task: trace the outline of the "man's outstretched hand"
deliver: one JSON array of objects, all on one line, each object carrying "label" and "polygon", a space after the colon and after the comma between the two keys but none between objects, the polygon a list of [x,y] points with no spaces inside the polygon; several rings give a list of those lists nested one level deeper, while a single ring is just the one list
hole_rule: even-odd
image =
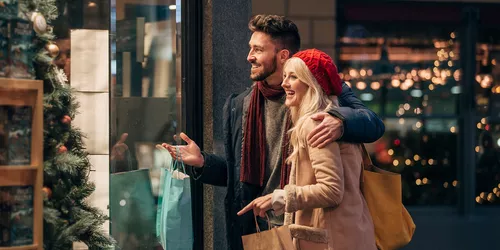
[{"label": "man's outstretched hand", "polygon": [[[172,157],[177,160],[181,160],[186,164],[195,167],[203,167],[204,163],[204,159],[201,153],[199,146],[184,133],[180,133],[180,138],[188,144],[186,145],[178,146],[174,146],[163,142],[162,147],[168,150]],[[179,156],[176,148],[178,148],[180,154]]]}]

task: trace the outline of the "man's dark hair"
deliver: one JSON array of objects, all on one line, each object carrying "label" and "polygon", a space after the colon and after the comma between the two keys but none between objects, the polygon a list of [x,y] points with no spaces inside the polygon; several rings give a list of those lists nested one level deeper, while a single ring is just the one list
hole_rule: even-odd
[{"label": "man's dark hair", "polygon": [[282,16],[274,15],[257,15],[252,17],[248,24],[249,28],[252,32],[262,32],[267,34],[271,36],[272,40],[276,42],[280,50],[281,49],[285,49],[289,50],[292,55],[299,51],[300,47],[300,37],[297,26],[290,20]]}]

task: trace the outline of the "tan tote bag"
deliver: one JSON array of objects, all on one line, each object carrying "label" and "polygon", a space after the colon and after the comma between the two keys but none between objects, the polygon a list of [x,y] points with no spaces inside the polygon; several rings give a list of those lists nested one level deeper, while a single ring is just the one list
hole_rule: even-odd
[{"label": "tan tote bag", "polygon": [[256,217],[255,219],[257,233],[248,235],[242,236],[243,246],[244,250],[294,250],[295,248],[293,244],[291,233],[289,227],[285,225],[286,226],[277,227],[273,228],[270,223],[267,217],[268,224],[270,229],[266,231],[260,231]]},{"label": "tan tote bag", "polygon": [[365,146],[361,144],[363,159],[362,181],[361,186],[366,201],[374,224],[377,248],[381,250],[389,250],[398,249],[408,244],[412,238],[416,227],[410,215],[402,203],[402,190],[401,177],[399,174],[386,171],[374,166],[370,157],[366,150]]}]

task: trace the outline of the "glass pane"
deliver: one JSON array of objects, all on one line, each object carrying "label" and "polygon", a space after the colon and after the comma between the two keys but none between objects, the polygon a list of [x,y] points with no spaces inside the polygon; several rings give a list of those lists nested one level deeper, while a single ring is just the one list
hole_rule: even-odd
[{"label": "glass pane", "polygon": [[456,177],[457,167],[456,156],[456,148],[449,146],[457,144],[457,135],[456,131],[457,121],[453,119],[432,119],[422,120],[414,118],[385,118],[386,131],[385,136],[371,146],[373,158],[376,164],[383,169],[401,174],[403,183],[403,202],[407,205],[434,205],[443,204],[450,205],[457,202],[457,189],[458,181]]},{"label": "glass pane", "polygon": [[[403,182],[403,200],[405,205],[452,205],[457,203],[457,134],[459,130],[457,124],[457,104],[460,91],[459,84],[460,76],[458,32],[459,18],[449,17],[448,20],[429,19],[413,15],[409,17],[389,11],[370,16],[358,15],[355,4],[345,4],[341,7],[346,19],[341,21],[338,40],[339,56],[339,66],[343,79],[351,85],[353,90],[368,107],[384,118],[386,129],[384,137],[370,146],[371,153],[379,166],[390,171],[401,173]],[[390,8],[394,3],[372,6],[383,12]],[[420,4],[407,8],[422,11],[430,6]],[[445,5],[441,11],[448,12]]]},{"label": "glass pane", "polygon": [[117,241],[120,249],[161,249],[155,233],[156,209],[160,187],[160,169],[171,161],[169,154],[155,148],[156,144],[163,142],[173,143],[173,136],[179,131],[181,118],[180,43],[180,4],[173,0],[160,1],[152,0],[143,2],[135,1],[117,0],[112,3],[111,33],[112,40],[111,70],[112,74],[111,99],[111,159],[110,200],[111,234]]},{"label": "glass pane", "polygon": [[493,205],[500,206],[500,98],[500,67],[497,63],[500,59],[500,42],[499,29],[495,27],[491,28],[487,26],[483,26],[480,31],[477,47],[477,66],[476,83],[474,87],[476,98],[476,104],[477,128],[476,133],[477,143],[475,148],[476,154],[476,203],[481,206]]}]

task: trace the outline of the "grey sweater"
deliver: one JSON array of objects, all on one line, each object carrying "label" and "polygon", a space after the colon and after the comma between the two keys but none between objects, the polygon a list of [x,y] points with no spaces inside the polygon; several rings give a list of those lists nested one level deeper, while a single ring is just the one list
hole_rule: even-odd
[{"label": "grey sweater", "polygon": [[[284,97],[279,100],[266,100],[264,110],[264,120],[266,135],[266,164],[264,186],[262,196],[272,193],[276,189],[280,188],[281,169],[282,159],[281,161],[283,135],[285,128],[285,115],[287,108],[284,104]],[[284,217],[282,216],[275,217],[272,213],[268,213],[272,224],[282,225]]]}]

